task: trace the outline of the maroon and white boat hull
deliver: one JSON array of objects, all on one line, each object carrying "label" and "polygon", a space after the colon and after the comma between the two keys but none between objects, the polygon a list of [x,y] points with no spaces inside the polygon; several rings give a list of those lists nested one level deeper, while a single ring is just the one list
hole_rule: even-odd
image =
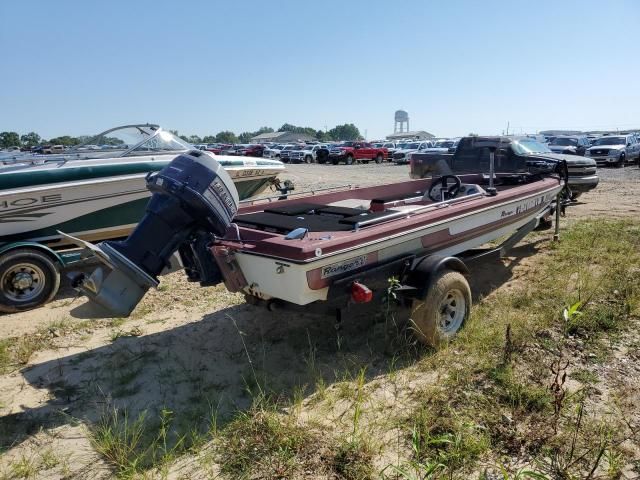
[{"label": "maroon and white boat hull", "polygon": [[[300,306],[327,299],[329,288],[334,281],[346,276],[407,255],[423,256],[435,253],[439,255],[456,255],[512,233],[547,212],[562,188],[561,182],[555,178],[548,178],[526,185],[513,186],[502,191],[497,196],[475,195],[448,202],[390,202],[388,210],[391,214],[402,213],[389,221],[349,231],[334,231],[310,232],[300,239],[285,239],[283,235],[261,231],[257,243],[250,242],[255,229],[240,226],[240,237],[247,240],[246,248],[234,248],[233,255],[246,281],[243,292],[263,300],[280,299]],[[312,199],[320,205],[343,205],[348,198],[367,199],[379,196],[389,189],[397,188],[397,185],[365,188],[317,196]],[[422,191],[429,186],[429,180],[420,180],[413,182],[405,182],[405,192]],[[266,208],[262,205],[241,210],[235,222],[244,226],[244,215]],[[301,204],[308,199],[286,201],[290,205]]]}]

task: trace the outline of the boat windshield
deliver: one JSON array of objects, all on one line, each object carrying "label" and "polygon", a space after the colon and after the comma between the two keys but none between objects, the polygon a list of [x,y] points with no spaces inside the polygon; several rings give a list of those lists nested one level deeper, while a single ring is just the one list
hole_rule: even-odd
[{"label": "boat windshield", "polygon": [[524,138],[517,141],[512,141],[512,146],[515,152],[520,155],[525,155],[537,153],[552,153],[549,147],[532,139]]},{"label": "boat windshield", "polygon": [[93,157],[103,153],[112,156],[133,156],[151,153],[176,152],[189,150],[192,146],[179,138],[171,132],[163,130],[156,125],[131,125],[108,130],[88,140],[74,149],[69,153],[84,153],[91,152]]},{"label": "boat windshield", "polygon": [[188,150],[192,147],[170,132],[161,130],[156,134],[126,154],[128,155],[139,155],[151,152],[155,153],[160,152],[178,152]]}]

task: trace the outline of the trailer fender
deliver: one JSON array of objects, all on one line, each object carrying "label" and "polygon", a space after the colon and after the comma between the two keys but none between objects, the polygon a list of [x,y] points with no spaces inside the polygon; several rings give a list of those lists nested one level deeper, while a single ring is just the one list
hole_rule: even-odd
[{"label": "trailer fender", "polygon": [[465,276],[469,275],[469,269],[460,258],[452,256],[446,256],[430,255],[417,260],[415,264],[411,269],[402,283],[410,287],[405,293],[406,297],[421,298],[425,296],[433,279],[437,273],[444,269],[452,270],[460,273]]},{"label": "trailer fender", "polygon": [[62,266],[65,266],[65,261],[59,253],[44,245],[40,243],[27,241],[23,241],[19,242],[14,242],[2,245],[0,243],[0,256],[10,251],[23,248],[35,249],[47,255],[56,261]]}]

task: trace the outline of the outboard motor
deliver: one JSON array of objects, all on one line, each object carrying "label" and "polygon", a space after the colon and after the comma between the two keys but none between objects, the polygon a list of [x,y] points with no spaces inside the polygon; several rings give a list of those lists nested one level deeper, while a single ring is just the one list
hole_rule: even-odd
[{"label": "outboard motor", "polygon": [[102,242],[95,246],[84,244],[107,266],[100,266],[88,276],[84,274],[74,274],[72,278],[73,286],[116,316],[128,316],[150,287],[156,287],[159,283],[156,277],[169,265],[172,255],[179,249],[186,254],[189,250],[196,255],[203,252],[203,239],[212,238],[212,234],[222,236],[236,214],[239,202],[238,194],[229,175],[213,157],[201,151],[195,150],[178,156],[161,171],[147,176],[147,187],[153,194],[146,208],[146,213],[136,228],[126,240]]}]

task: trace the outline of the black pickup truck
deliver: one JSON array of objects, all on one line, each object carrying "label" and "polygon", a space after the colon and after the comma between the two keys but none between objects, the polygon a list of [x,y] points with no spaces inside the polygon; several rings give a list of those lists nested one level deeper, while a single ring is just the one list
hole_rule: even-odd
[{"label": "black pickup truck", "polygon": [[573,155],[553,153],[546,145],[528,137],[497,136],[493,137],[478,137],[474,136],[461,139],[455,152],[450,154],[414,153],[410,155],[411,178],[422,178],[429,175],[429,170],[439,160],[444,160],[452,170],[489,171],[489,149],[486,145],[495,145],[495,172],[503,170],[513,171],[518,169],[532,171],[549,169],[562,160],[566,160],[568,171],[568,185],[571,192],[572,200],[576,200],[579,195],[595,188],[599,182],[599,178],[596,173],[596,163],[592,159]]}]

